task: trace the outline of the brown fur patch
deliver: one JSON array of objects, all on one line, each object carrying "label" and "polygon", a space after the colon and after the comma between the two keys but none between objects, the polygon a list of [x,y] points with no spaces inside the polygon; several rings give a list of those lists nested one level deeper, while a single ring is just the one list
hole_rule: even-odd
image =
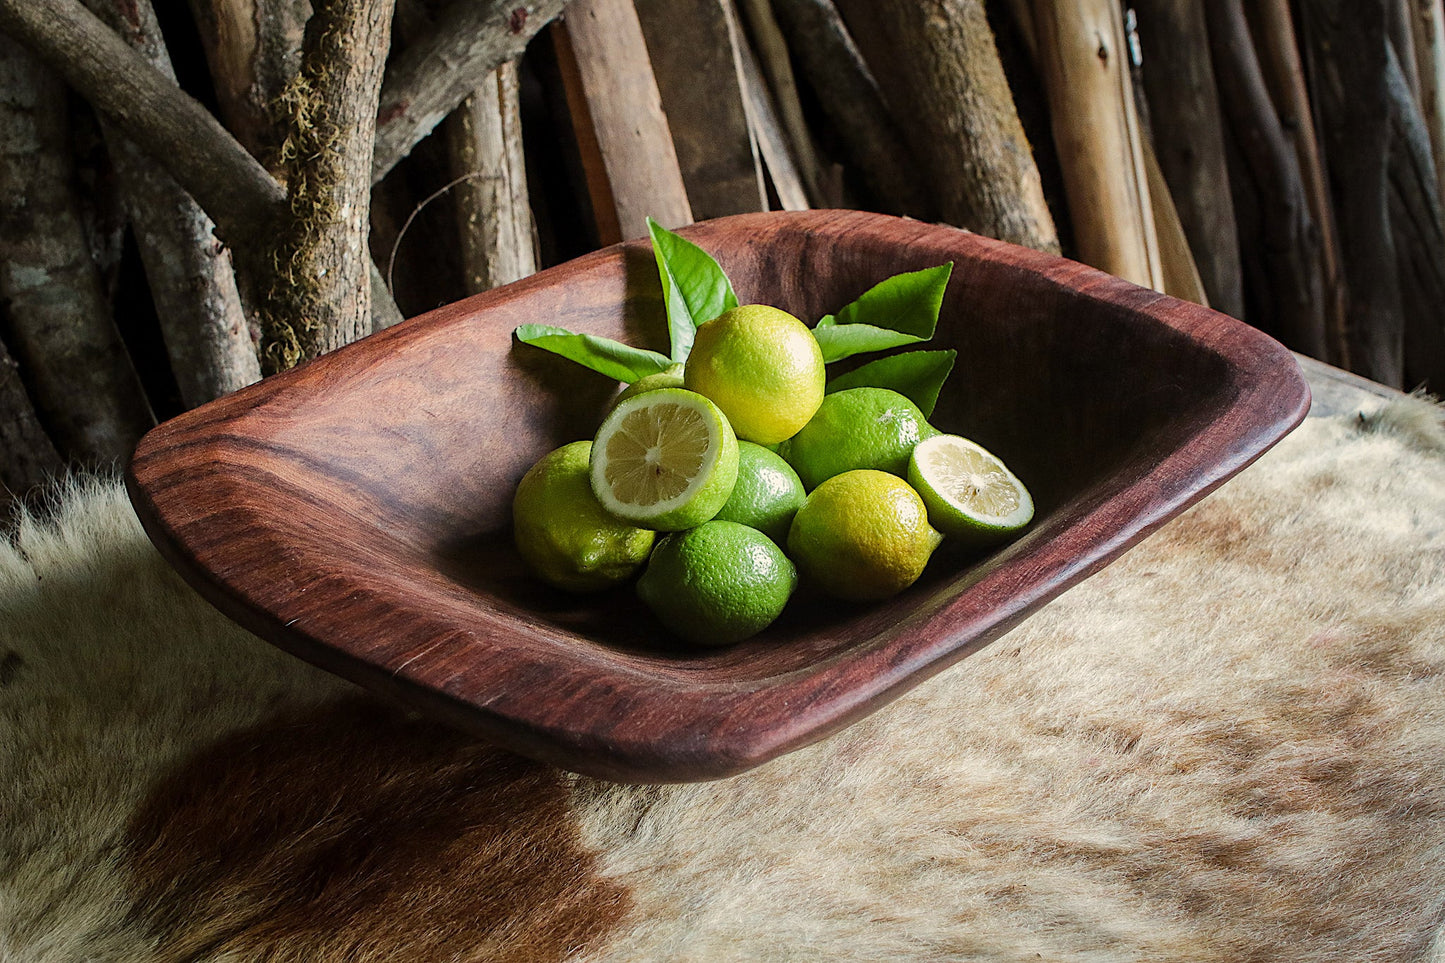
[{"label": "brown fur patch", "polygon": [[169,775],[141,808],[129,827],[128,848],[137,893],[132,918],[157,938],[160,960],[224,957],[229,960],[302,961],[488,961],[560,959],[604,935],[625,915],[629,902],[626,890],[595,875],[595,856],[581,845],[567,807],[563,778],[554,770],[470,740],[448,729],[357,699],[278,719],[215,744]]}]

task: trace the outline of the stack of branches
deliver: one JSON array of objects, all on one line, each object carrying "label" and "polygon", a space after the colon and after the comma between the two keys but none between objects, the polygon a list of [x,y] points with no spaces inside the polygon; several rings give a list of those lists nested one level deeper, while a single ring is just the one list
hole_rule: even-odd
[{"label": "stack of branches", "polygon": [[1445,326],[1428,307],[1445,302],[1445,241],[1440,202],[1445,161],[1441,0],[1130,0],[810,0],[195,0],[153,11],[148,0],[0,0],[0,486],[24,494],[70,466],[119,462],[150,424],[426,310],[619,240],[643,236],[648,215],[667,226],[753,210],[848,206],[935,220],[1080,259],[1119,276],[1241,316],[1301,351],[1392,385],[1445,384]]}]

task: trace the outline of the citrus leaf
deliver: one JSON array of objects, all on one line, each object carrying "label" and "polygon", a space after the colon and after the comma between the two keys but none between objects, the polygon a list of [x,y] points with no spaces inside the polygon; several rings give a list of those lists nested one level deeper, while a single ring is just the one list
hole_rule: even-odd
[{"label": "citrus leaf", "polygon": [[953,265],[951,261],[932,268],[899,274],[882,281],[837,312],[836,324],[840,326],[862,323],[913,335],[916,340],[926,340],[934,335],[944,294]]},{"label": "citrus leaf", "polygon": [[637,348],[597,335],[575,333],[559,327],[537,324],[527,324],[515,328],[514,335],[518,341],[552,352],[614,379],[629,383],[645,376],[658,373],[670,367],[673,361],[659,352]]},{"label": "citrus leaf", "polygon": [[902,353],[878,359],[830,380],[825,387],[826,394],[857,387],[879,387],[894,390],[910,398],[927,417],[931,416],[942,386],[951,371],[957,355],[955,350],[920,350]]},{"label": "citrus leaf", "polygon": [[672,362],[684,362],[691,350],[696,327],[737,306],[738,302],[727,275],[712,257],[696,245],[663,228],[649,217],[647,221],[661,280],[668,323]]},{"label": "citrus leaf", "polygon": [[825,323],[821,321],[812,332],[822,351],[824,362],[829,363],[843,359],[859,353],[881,350],[919,342],[923,339],[916,336],[867,324],[847,324]]}]

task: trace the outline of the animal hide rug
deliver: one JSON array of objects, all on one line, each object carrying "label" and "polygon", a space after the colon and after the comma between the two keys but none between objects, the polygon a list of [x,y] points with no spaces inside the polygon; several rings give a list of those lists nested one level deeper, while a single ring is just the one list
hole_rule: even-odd
[{"label": "animal hide rug", "polygon": [[0,959],[8,963],[211,961],[218,963],[436,963],[489,960],[1443,961],[1445,950],[1445,429],[1433,405],[1408,399],[1361,414],[1310,419],[1257,464],[1002,639],[838,735],[731,780],[639,788],[583,779],[519,758],[393,708],[249,636],[198,599],[154,553],[114,480],[71,487],[0,549]]}]

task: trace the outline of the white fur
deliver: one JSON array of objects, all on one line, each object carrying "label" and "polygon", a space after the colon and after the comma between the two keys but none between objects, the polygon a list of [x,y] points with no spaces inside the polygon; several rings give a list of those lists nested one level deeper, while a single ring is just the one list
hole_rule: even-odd
[{"label": "white fur", "polygon": [[[1410,401],[1359,417],[1311,420],[1241,477],[990,647],[833,738],[734,779],[692,786],[620,787],[576,778],[571,798],[586,840],[602,853],[605,873],[631,890],[630,913],[603,944],[579,949],[577,960],[1445,960],[1445,596],[1445,435],[1438,408]],[[9,651],[24,660],[0,691],[0,958],[9,963],[157,959],[143,928],[125,918],[131,902],[121,844],[126,823],[161,773],[192,752],[291,707],[333,699],[354,689],[248,636],[188,591],[147,544],[117,483],[68,490],[56,524],[27,520],[12,548],[0,543],[0,665]]]},{"label": "white fur", "polygon": [[606,854],[608,870],[633,888],[636,922],[588,960],[1359,960],[1425,959],[1445,907],[1445,442],[1438,409],[1411,402],[1362,418],[1312,420],[1192,513],[1194,522],[1238,523],[1237,542],[1222,558],[1164,530],[985,650],[833,739],[726,782],[654,789],[577,785],[590,840]]}]

